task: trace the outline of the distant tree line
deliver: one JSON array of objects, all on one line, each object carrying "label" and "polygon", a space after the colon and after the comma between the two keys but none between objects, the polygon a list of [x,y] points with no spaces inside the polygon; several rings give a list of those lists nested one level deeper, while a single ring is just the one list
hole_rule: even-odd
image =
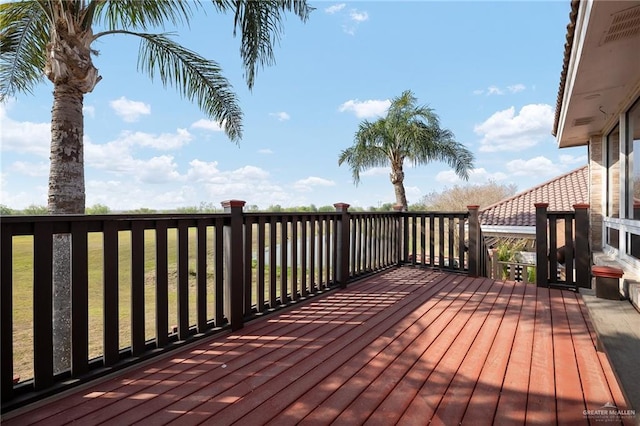
[{"label": "distant tree line", "polygon": [[517,188],[516,184],[499,184],[494,181],[490,181],[483,184],[470,184],[462,186],[457,185],[451,188],[445,188],[441,191],[432,192],[424,196],[418,204],[411,206],[412,209],[435,211],[461,211],[466,210],[468,205],[478,205],[482,209],[512,196],[516,194]]},{"label": "distant tree line", "polygon": [[[498,202],[515,194],[517,188],[514,184],[504,185],[491,181],[484,184],[471,184],[463,186],[456,186],[427,194],[419,202],[409,205],[409,211],[465,211],[468,205],[478,205],[483,208]],[[211,202],[202,202],[197,206],[191,206],[160,210],[159,209],[143,208],[121,211],[114,211],[104,204],[96,204],[85,208],[85,213],[89,215],[101,215],[117,213],[128,214],[182,213],[186,214],[209,213],[219,213],[224,210]],[[257,204],[245,205],[245,212],[334,212],[336,208],[332,205],[326,205],[318,207],[315,205],[286,207],[276,204],[261,209]],[[0,204],[0,215],[48,215],[47,206],[31,205],[24,209],[13,209],[5,205]],[[355,206],[351,206],[348,210],[353,212],[372,211],[393,211],[394,203],[389,202],[366,208]]]}]

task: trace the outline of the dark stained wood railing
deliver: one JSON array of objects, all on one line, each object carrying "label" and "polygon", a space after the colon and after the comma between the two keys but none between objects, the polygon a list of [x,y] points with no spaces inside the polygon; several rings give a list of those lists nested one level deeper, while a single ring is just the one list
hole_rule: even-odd
[{"label": "dark stained wood railing", "polygon": [[[3,412],[175,348],[188,342],[227,329],[239,329],[249,320],[385,269],[403,264],[482,275],[481,243],[477,212],[350,212],[346,203],[335,204],[336,212],[244,213],[244,201],[232,200],[223,203],[224,214],[173,214],[78,216],[5,216],[1,217],[0,274],[2,323],[0,327],[0,378]],[[71,235],[72,360],[68,370],[53,372],[52,290],[55,239],[63,235]],[[15,297],[30,299],[26,322],[16,320]],[[18,243],[32,246],[31,263],[23,262],[17,272]],[[15,331],[33,327],[31,342],[16,341]],[[30,358],[32,367],[17,369],[17,356]],[[98,332],[89,328],[92,322],[99,322]]]},{"label": "dark stained wood railing", "polygon": [[[547,211],[548,203],[539,203],[535,205],[536,209],[536,282],[539,287],[563,287],[575,289],[579,287],[590,288],[591,271],[590,266],[591,256],[588,237],[589,224],[588,213],[589,204],[575,204],[573,212],[565,212]],[[558,242],[563,240],[563,244]]]}]

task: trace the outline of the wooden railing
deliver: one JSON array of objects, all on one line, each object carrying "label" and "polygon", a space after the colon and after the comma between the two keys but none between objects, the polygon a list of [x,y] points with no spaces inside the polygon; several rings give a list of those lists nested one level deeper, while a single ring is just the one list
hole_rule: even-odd
[{"label": "wooden railing", "polygon": [[[591,258],[588,235],[589,231],[588,204],[574,204],[574,212],[557,212],[547,211],[548,203],[537,203],[536,208],[536,282],[538,287],[546,287],[550,286],[574,288],[591,288],[591,270],[590,266]],[[559,229],[564,229],[562,239],[558,235]],[[564,244],[559,244],[558,240],[564,240]]]},{"label": "wooden railing", "polygon": [[[223,203],[225,213],[209,214],[66,216],[5,216],[1,218],[0,294],[1,298],[0,353],[2,405],[3,412],[175,348],[187,342],[227,329],[239,329],[249,320],[390,267],[407,264],[483,276],[482,247],[477,208],[461,213],[405,212],[348,212],[348,204],[336,204],[336,212],[264,213],[244,213],[244,201],[231,200]],[[71,359],[67,368],[54,372],[54,333],[52,325],[53,272],[57,267],[54,240],[65,234],[70,240]]]},{"label": "wooden railing", "polygon": [[491,257],[491,271],[489,276],[494,279],[501,280],[506,280],[525,283],[523,284],[536,284],[535,274],[536,268],[536,264],[525,263],[514,261],[502,261],[497,259],[497,257]]},{"label": "wooden railing", "polygon": [[589,225],[588,212],[589,204],[574,204],[574,211],[547,211],[548,203],[540,203],[535,205],[536,209],[536,244],[535,263],[528,263],[515,260],[499,260],[495,249],[487,258],[487,276],[499,280],[504,279],[528,284],[533,283],[540,287],[556,287],[576,290],[581,287],[590,288],[591,269],[590,268],[591,256],[588,239]]}]

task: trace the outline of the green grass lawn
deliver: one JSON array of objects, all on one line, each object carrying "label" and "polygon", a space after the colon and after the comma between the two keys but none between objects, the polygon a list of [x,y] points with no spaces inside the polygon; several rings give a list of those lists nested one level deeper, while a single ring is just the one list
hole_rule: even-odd
[{"label": "green grass lawn", "polygon": [[[32,377],[33,355],[33,237],[14,237],[13,248],[13,293],[14,367],[15,373],[23,379]],[[101,233],[90,233],[88,239],[89,291],[89,357],[99,356],[102,352],[103,322],[103,241]],[[119,308],[120,348],[130,347],[131,313],[131,249],[129,232],[119,232]],[[147,340],[155,337],[155,233],[148,230],[145,234],[145,327]],[[177,324],[177,250],[177,233],[170,229],[168,234],[169,280],[169,325]],[[195,322],[195,273],[190,273],[190,322]],[[195,271],[195,228],[190,234],[190,271]],[[212,296],[208,301],[209,309],[214,309]],[[210,279],[213,280],[213,268],[209,267]]]},{"label": "green grass lawn", "polygon": [[[33,238],[29,236],[13,237],[13,319],[14,341],[14,373],[24,380],[33,377]],[[103,352],[103,240],[102,233],[90,233],[88,237],[89,295],[89,358],[100,356]],[[119,344],[122,349],[131,345],[131,255],[130,232],[122,230],[119,234],[119,329]],[[155,231],[148,229],[145,233],[145,331],[147,339],[153,339],[156,333],[155,326],[155,312],[156,308],[155,293],[156,263]],[[171,228],[168,232],[169,318],[169,330],[177,323],[177,230]],[[189,322],[194,325],[197,319],[196,280],[197,237],[195,228],[189,228]],[[213,318],[215,305],[214,292],[215,275],[214,266],[214,228],[207,228],[207,318]],[[253,262],[253,303],[257,302],[257,262]],[[270,274],[268,265],[265,265],[265,300],[269,301]],[[276,297],[280,297],[280,267],[276,269]],[[257,233],[254,229],[254,251],[257,246]],[[277,233],[277,243],[281,242],[279,227]],[[291,277],[292,269],[288,267],[287,274]],[[301,271],[298,269],[298,280],[301,281]],[[289,291],[291,288],[291,278],[289,279]]]}]

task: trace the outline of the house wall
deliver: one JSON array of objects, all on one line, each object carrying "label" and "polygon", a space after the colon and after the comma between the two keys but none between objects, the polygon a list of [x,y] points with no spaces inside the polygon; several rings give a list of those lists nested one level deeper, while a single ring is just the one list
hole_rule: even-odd
[{"label": "house wall", "polygon": [[603,248],[603,226],[605,189],[604,180],[606,175],[606,171],[604,163],[605,159],[603,148],[603,140],[602,136],[595,136],[590,139],[588,152],[589,158],[589,203],[590,207],[589,212],[589,217],[591,226],[589,232],[589,239],[592,250],[600,252]]},{"label": "house wall", "polygon": [[640,310],[640,257],[637,246],[640,239],[640,218],[633,207],[636,203],[638,178],[640,168],[638,151],[640,139],[638,107],[640,100],[640,83],[626,101],[621,103],[616,115],[619,119],[614,125],[602,129],[601,135],[592,136],[589,141],[589,196],[591,228],[589,235],[594,264],[621,267],[624,271],[624,276],[620,283],[621,293],[626,297]]}]

